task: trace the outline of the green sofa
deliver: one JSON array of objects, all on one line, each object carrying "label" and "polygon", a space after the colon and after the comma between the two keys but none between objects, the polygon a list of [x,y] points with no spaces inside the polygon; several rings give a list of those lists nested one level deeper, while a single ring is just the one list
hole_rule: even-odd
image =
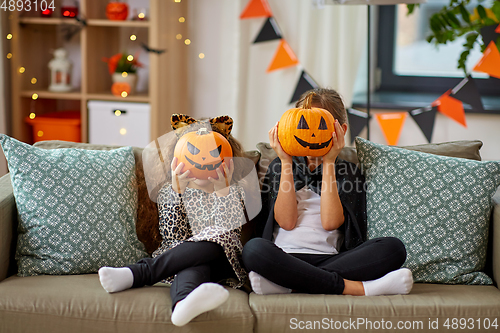
[{"label": "green sofa", "polygon": [[[356,329],[368,332],[393,331],[411,331],[426,332],[466,330],[470,332],[481,331],[488,327],[496,332],[495,325],[500,325],[500,291],[497,286],[420,284],[416,283],[409,295],[362,297],[331,295],[292,294],[263,296],[229,288],[230,296],[228,301],[219,308],[199,316],[185,327],[174,327],[170,320],[171,302],[168,287],[162,284],[111,294],[106,293],[100,285],[97,274],[50,276],[17,277],[14,257],[16,238],[17,212],[9,175],[0,178],[0,333],[35,332],[120,332],[290,332],[306,330],[317,331],[350,331]],[[480,159],[479,151],[481,143],[476,141],[423,145],[408,148],[439,154],[475,159]],[[492,219],[491,248],[486,270],[495,281],[500,281],[500,192],[497,191]],[[273,157],[273,152],[267,144],[258,144],[259,151],[249,152],[249,156],[255,160],[259,176],[263,175],[268,164]],[[109,147],[63,142],[42,142],[37,145],[44,148],[78,147],[88,149],[113,149]],[[344,148],[341,157],[357,163],[355,149]],[[142,168],[140,149],[135,149],[137,166]]]}]

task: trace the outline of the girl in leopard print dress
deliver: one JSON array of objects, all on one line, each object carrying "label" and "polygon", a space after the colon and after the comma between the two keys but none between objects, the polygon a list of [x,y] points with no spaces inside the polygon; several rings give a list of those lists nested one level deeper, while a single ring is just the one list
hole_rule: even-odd
[{"label": "girl in leopard print dress", "polygon": [[[109,292],[115,292],[131,288],[154,284],[161,281],[171,283],[172,313],[171,320],[174,325],[183,326],[200,314],[218,307],[227,300],[229,292],[216,282],[225,282],[234,288],[239,287],[244,283],[246,276],[239,259],[242,249],[240,238],[242,225],[245,221],[244,203],[244,192],[242,187],[231,181],[235,170],[233,159],[223,162],[222,166],[217,169],[218,179],[201,180],[189,177],[189,171],[182,173],[183,165],[174,157],[171,163],[171,182],[167,182],[158,192],[159,225],[163,243],[153,254],[153,258],[145,258],[133,265],[121,268],[102,267],[99,271],[99,278],[104,289]],[[233,120],[227,116],[221,116],[210,120],[211,129],[222,134],[228,139],[233,151],[233,156],[243,156],[240,144],[230,136]],[[179,137],[190,130],[188,125],[195,123],[195,119],[182,115],[172,115],[172,125]]]}]

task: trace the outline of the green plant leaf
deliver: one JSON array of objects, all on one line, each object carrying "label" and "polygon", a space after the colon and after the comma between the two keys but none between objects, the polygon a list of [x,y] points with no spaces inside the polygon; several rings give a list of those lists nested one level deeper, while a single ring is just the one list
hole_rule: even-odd
[{"label": "green plant leaf", "polygon": [[479,15],[482,20],[486,19],[487,18],[487,14],[483,6],[482,5],[478,5],[476,8]]},{"label": "green plant leaf", "polygon": [[461,4],[460,4],[458,8],[459,8],[462,18],[465,22],[470,24],[470,14],[465,7],[463,3]]},{"label": "green plant leaf", "polygon": [[407,7],[407,16],[411,15],[414,12],[415,8],[419,5],[415,4],[408,4]]},{"label": "green plant leaf", "polygon": [[500,21],[500,1],[494,1],[494,2],[491,9],[495,15],[497,19],[497,21]]},{"label": "green plant leaf", "polygon": [[450,21],[451,21],[453,27],[456,29],[460,27],[462,27],[461,26],[460,22],[452,12],[447,12],[447,15],[446,15],[449,20]]}]

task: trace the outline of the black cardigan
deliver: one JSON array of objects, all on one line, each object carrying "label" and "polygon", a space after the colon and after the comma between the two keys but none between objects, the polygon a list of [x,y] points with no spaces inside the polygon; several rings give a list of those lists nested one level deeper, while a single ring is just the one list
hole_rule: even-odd
[{"label": "black cardigan", "polygon": [[[366,195],[364,178],[355,164],[337,158],[335,168],[336,174],[337,186],[344,213],[344,223],[339,229],[344,235],[344,241],[341,251],[348,250],[354,248],[362,243],[366,240]],[[262,209],[255,219],[255,227],[256,235],[269,240],[273,240],[273,232],[277,223],[274,218],[274,205],[278,194],[280,181],[281,167],[281,162],[278,157],[270,163],[262,185]],[[293,157],[293,163],[292,168],[294,177],[295,189],[297,191],[307,185],[312,190],[321,196],[322,168],[323,164],[319,165],[315,170],[310,171],[307,165],[305,157]]]}]

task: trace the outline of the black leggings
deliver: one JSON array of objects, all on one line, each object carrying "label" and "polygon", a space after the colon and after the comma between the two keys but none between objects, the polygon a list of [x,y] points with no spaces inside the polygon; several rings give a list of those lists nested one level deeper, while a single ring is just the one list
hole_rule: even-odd
[{"label": "black leggings", "polygon": [[202,283],[209,282],[216,282],[226,278],[235,277],[235,273],[232,269],[222,248],[219,244],[206,241],[198,242],[185,242],[169,250],[154,258],[143,258],[135,264],[128,266],[132,271],[134,279],[132,288],[142,287],[146,285],[152,285],[169,277],[175,275],[174,281],[170,289],[172,301],[172,310],[176,303],[184,298]]},{"label": "black leggings", "polygon": [[254,238],[245,245],[243,251],[243,263],[248,271],[254,271],[269,280],[279,285],[302,293],[319,294],[342,294],[344,290],[344,279],[356,281],[365,281],[377,279],[392,271],[400,268],[406,259],[406,251],[403,243],[398,238],[389,237],[372,239],[355,248],[336,255],[308,254],[290,254],[285,252],[271,241],[261,238]]}]

